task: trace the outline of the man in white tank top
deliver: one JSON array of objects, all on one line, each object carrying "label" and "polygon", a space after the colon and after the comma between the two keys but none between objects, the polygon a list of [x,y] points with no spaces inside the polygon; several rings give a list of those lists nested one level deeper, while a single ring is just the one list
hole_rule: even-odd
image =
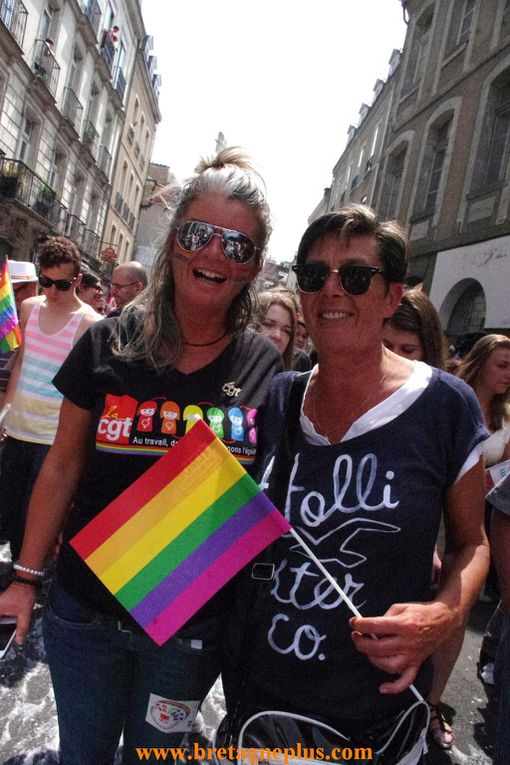
[{"label": "man in white tank top", "polygon": [[75,293],[80,281],[81,260],[79,251],[72,241],[64,237],[48,237],[39,250],[39,280],[43,295],[25,300],[21,306],[20,319],[23,341],[14,364],[6,393],[5,402],[11,404],[6,423],[6,438],[0,462],[0,509],[10,542],[12,559],[16,561],[20,552],[30,494],[44,459],[55,437],[62,398],[52,383],[53,378],[75,343],[90,326],[101,318],[91,307],[83,303]]}]

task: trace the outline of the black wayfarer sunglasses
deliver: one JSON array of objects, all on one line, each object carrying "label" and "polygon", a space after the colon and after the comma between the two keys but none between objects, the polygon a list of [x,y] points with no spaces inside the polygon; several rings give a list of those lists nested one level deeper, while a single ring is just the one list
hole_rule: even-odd
[{"label": "black wayfarer sunglasses", "polygon": [[298,286],[301,292],[308,293],[314,293],[319,291],[323,288],[330,273],[337,273],[339,285],[347,293],[355,296],[364,294],[368,291],[373,277],[377,274],[384,274],[382,269],[366,265],[345,265],[337,269],[332,269],[324,262],[312,262],[291,266],[296,275]]}]

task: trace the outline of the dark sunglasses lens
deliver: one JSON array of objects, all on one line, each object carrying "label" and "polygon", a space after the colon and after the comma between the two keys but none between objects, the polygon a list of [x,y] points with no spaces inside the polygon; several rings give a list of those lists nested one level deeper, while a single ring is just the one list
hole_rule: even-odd
[{"label": "dark sunglasses lens", "polygon": [[304,292],[316,292],[322,289],[324,285],[330,268],[325,264],[319,263],[311,263],[300,266],[297,272],[297,280],[299,288]]},{"label": "dark sunglasses lens", "polygon": [[355,295],[361,295],[366,293],[369,289],[373,273],[370,268],[362,266],[343,266],[340,271],[341,283],[343,288],[348,294]]},{"label": "dark sunglasses lens", "polygon": [[189,252],[194,252],[199,250],[207,244],[213,233],[213,228],[205,223],[194,221],[187,221],[178,228],[177,239],[179,245],[185,250]]},{"label": "dark sunglasses lens", "polygon": [[222,233],[222,246],[226,257],[234,263],[243,264],[247,262],[253,257],[255,250],[254,243],[247,237],[239,232],[230,231]]},{"label": "dark sunglasses lens", "polygon": [[38,277],[40,285],[44,288],[49,288],[53,285],[55,285],[56,289],[60,291],[67,291],[75,280],[69,281],[61,279],[53,280],[50,278],[42,275]]}]

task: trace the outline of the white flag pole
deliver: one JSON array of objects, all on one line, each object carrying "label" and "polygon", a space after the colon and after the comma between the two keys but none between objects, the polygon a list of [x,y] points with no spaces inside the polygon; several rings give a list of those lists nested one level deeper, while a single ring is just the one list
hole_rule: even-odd
[{"label": "white flag pole", "polygon": [[[363,616],[337,582],[298,533],[296,532],[294,528],[290,527],[290,532],[292,535],[301,546],[334,588],[340,595],[345,603],[355,616],[363,618]],[[419,701],[425,701],[413,683],[409,687]],[[370,636],[376,640],[378,639],[376,635],[372,634]]]}]

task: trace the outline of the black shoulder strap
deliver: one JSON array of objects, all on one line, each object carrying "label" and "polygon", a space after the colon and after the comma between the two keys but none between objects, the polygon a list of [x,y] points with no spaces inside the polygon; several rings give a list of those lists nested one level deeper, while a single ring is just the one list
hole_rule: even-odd
[{"label": "black shoulder strap", "polygon": [[[248,581],[244,581],[248,589],[245,602],[249,601],[250,606],[249,616],[245,613],[245,622],[243,631],[243,666],[238,668],[239,674],[236,697],[232,713],[224,732],[228,741],[232,742],[235,731],[239,730],[240,722],[243,718],[243,704],[250,677],[252,665],[260,637],[260,628],[274,577],[277,540],[264,551],[252,565],[247,567]],[[275,506],[282,512],[285,506],[289,479],[295,452],[296,435],[298,430],[301,404],[311,371],[293,378],[287,398],[268,488],[266,492]]]},{"label": "black shoulder strap", "polygon": [[282,512],[285,506],[289,477],[295,452],[296,436],[299,428],[300,410],[304,394],[311,372],[307,372],[296,376],[292,381],[288,395],[280,431],[280,435],[275,455],[268,488],[266,492],[275,506]]}]

